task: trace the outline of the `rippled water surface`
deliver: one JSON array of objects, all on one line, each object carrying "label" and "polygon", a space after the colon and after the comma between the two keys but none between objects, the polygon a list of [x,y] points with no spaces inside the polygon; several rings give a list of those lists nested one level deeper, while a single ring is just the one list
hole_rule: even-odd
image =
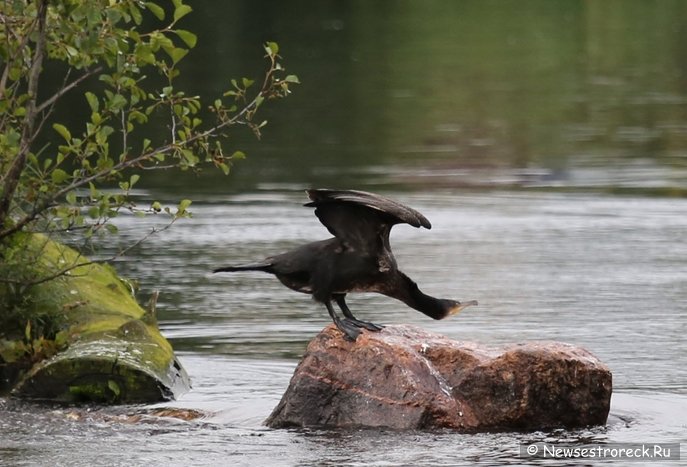
[{"label": "rippled water surface", "polygon": [[[227,89],[231,78],[259,76],[264,67],[261,44],[268,39],[279,42],[285,65],[302,80],[288,99],[264,108],[269,123],[260,142],[236,130],[226,148],[246,150],[249,158],[233,167],[232,175],[146,172],[137,186],[140,205],[191,198],[194,218],[181,221],[115,262],[119,272],[139,282],[142,304],[157,288],[159,322],[192,379],[194,388],[170,406],[201,411],[207,416],[190,422],[126,416],[150,407],[87,409],[40,407],[0,398],[0,463],[12,465],[522,465],[517,444],[538,440],[581,442],[687,442],[687,66],[687,2],[630,0],[595,2],[547,1],[301,1],[234,0],[223,2],[193,2],[194,13],[183,18],[181,27],[198,33],[198,47],[183,61],[179,87],[211,99]],[[393,300],[377,295],[351,296],[349,306],[362,318],[386,324],[409,323],[459,339],[491,344],[556,339],[586,347],[612,368],[614,388],[609,425],[585,430],[465,435],[442,432],[268,430],[261,425],[280,398],[308,341],[329,322],[327,312],[304,295],[285,289],[275,278],[259,273],[210,275],[214,267],[258,259],[329,235],[306,207],[303,188],[323,186],[365,189],[393,197],[425,213],[435,227],[429,231],[398,225],[391,234],[398,263],[429,294],[481,303],[446,321],[435,322]],[[133,242],[160,219],[118,218],[121,235],[108,240],[103,256]],[[83,120],[83,93],[70,94],[64,123]]]},{"label": "rippled water surface", "polygon": [[[118,263],[120,271],[141,281],[141,299],[155,287],[161,291],[158,309],[161,329],[174,345],[193,381],[193,390],[169,405],[206,412],[206,418],[190,422],[157,420],[129,423],[111,416],[138,411],[138,407],[86,411],[63,408],[45,411],[10,401],[0,421],[0,453],[5,460],[32,465],[146,464],[199,465],[396,465],[522,464],[517,452],[518,443],[534,441],[687,442],[687,377],[686,356],[687,246],[683,240],[687,225],[687,200],[511,192],[466,192],[386,193],[424,212],[435,226],[430,232],[397,225],[392,233],[392,244],[401,267],[429,293],[463,299],[478,299],[481,304],[447,321],[435,322],[393,300],[377,295],[353,295],[348,303],[360,316],[383,323],[411,323],[458,339],[493,344],[534,340],[557,340],[585,346],[611,367],[615,381],[609,425],[583,430],[511,434],[399,433],[385,430],[317,431],[270,430],[261,425],[278,401],[307,342],[328,322],[327,312],[305,296],[286,289],[271,276],[255,273],[210,276],[212,267],[257,259],[307,241],[329,236],[308,208],[301,207],[303,192],[267,191],[210,199],[195,204],[194,219],[182,222]],[[130,232],[126,219],[121,223],[125,239]]]}]

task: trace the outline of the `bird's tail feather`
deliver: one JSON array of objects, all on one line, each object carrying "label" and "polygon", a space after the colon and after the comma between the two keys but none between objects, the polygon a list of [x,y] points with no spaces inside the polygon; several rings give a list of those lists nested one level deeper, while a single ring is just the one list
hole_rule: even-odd
[{"label": "bird's tail feather", "polygon": [[225,272],[250,271],[261,271],[268,272],[271,270],[272,264],[268,262],[259,262],[255,263],[251,263],[242,265],[231,266],[227,266],[215,269],[212,273]]}]

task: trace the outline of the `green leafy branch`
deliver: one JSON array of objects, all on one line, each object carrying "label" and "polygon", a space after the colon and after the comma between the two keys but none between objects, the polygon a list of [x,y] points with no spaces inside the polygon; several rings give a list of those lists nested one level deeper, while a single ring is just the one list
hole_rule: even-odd
[{"label": "green leafy branch", "polygon": [[[193,9],[181,0],[172,0],[170,5],[132,0],[99,0],[88,2],[73,0],[17,0],[12,2],[0,2],[0,218],[0,242],[6,242],[20,232],[42,232],[51,235],[79,233],[86,241],[96,234],[118,231],[112,222],[123,210],[139,216],[162,213],[169,215],[168,227],[178,219],[189,215],[189,200],[181,201],[175,210],[164,208],[156,201],[145,207],[138,207],[130,195],[144,171],[170,169],[197,170],[204,165],[215,166],[228,175],[233,162],[245,156],[240,150],[227,151],[224,146],[228,127],[245,125],[259,138],[266,123],[255,118],[265,101],[286,97],[298,79],[295,75],[285,75],[277,43],[269,42],[263,46],[268,64],[258,87],[253,79],[230,80],[231,88],[208,105],[198,96],[190,96],[176,86],[180,63],[197,43],[197,35],[176,25]],[[63,96],[84,88],[83,96],[90,112],[81,127],[56,120],[54,116]],[[44,71],[48,63],[55,63],[63,71],[62,84],[41,101],[39,91],[55,78],[46,76]],[[145,15],[164,24],[143,31]],[[36,147],[39,137],[60,142]],[[35,284],[52,278],[36,277],[26,283]],[[12,277],[0,277],[0,282],[16,282]],[[66,273],[80,264],[67,266],[61,273]],[[143,236],[142,240],[161,229],[157,228]],[[204,121],[207,110],[212,121]],[[54,137],[44,132],[52,128]]]}]

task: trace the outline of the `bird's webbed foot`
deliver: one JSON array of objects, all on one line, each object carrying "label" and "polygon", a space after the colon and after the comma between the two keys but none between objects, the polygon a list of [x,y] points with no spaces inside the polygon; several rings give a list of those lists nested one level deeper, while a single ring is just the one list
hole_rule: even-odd
[{"label": "bird's webbed foot", "polygon": [[346,303],[343,295],[338,295],[334,297],[334,298],[338,305],[341,309],[345,317],[344,321],[349,323],[356,327],[360,328],[364,328],[373,332],[378,332],[382,330],[384,326],[369,322],[357,319],[352,313],[348,307]]},{"label": "bird's webbed foot", "polygon": [[348,320],[345,319],[343,320],[337,318],[334,322],[337,327],[344,335],[345,339],[354,342],[361,333],[360,329],[355,325]]},{"label": "bird's webbed foot", "polygon": [[333,321],[336,326],[344,335],[345,339],[354,342],[361,333],[360,329],[355,325],[348,320],[343,320],[338,317],[335,312],[333,308],[331,303],[327,301],[325,305]]},{"label": "bird's webbed foot", "polygon": [[382,330],[385,326],[380,325],[370,322],[360,320],[356,318],[345,318],[343,321],[351,324],[359,328],[364,328],[374,332],[378,332]]}]

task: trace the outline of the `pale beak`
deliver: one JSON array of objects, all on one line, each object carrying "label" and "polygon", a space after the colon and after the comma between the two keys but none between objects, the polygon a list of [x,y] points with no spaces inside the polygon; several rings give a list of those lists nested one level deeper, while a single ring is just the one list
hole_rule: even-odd
[{"label": "pale beak", "polygon": [[461,303],[451,308],[448,313],[447,316],[451,316],[457,314],[465,308],[469,306],[475,306],[479,304],[476,300],[472,300],[467,302]]}]

